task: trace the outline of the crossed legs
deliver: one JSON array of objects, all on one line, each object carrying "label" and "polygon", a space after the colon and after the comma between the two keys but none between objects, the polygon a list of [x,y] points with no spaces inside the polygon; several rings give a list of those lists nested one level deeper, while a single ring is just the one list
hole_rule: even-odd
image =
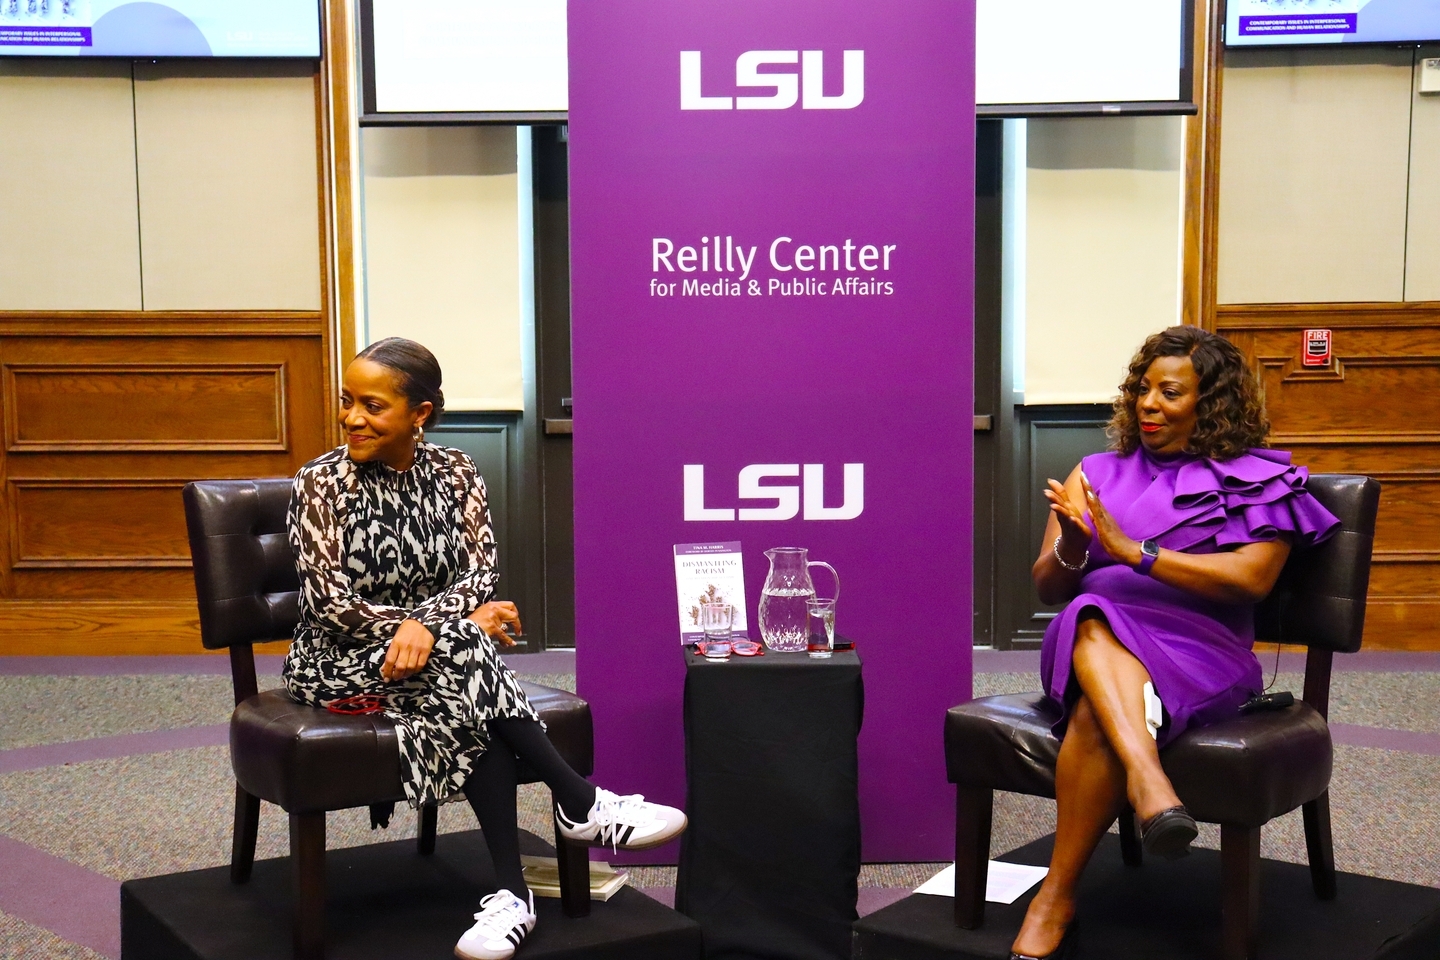
[{"label": "crossed legs", "polygon": [[523,898],[527,891],[520,859],[517,814],[518,759],[522,758],[539,773],[557,801],[572,819],[583,819],[595,799],[595,788],[571,768],[550,742],[538,721],[518,718],[490,719],[491,745],[477,760],[462,789],[479,822],[496,871],[499,886]]},{"label": "crossed legs", "polygon": [[1116,639],[1105,619],[1096,612],[1079,621],[1072,657],[1072,675],[1081,692],[1073,707],[1056,766],[1057,824],[1050,871],[1033,900],[1011,950],[1027,956],[1042,957],[1056,950],[1075,912],[1075,891],[1084,868],[1100,839],[1128,802],[1142,820],[1180,803],[1161,766],[1157,747],[1146,726],[1142,686],[1151,679],[1144,666]]}]

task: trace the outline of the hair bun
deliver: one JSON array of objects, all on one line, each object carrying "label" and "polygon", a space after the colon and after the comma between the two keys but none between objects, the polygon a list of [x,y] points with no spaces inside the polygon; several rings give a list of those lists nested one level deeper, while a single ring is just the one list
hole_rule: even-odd
[{"label": "hair bun", "polygon": [[412,409],[424,403],[431,403],[433,407],[423,426],[430,427],[438,422],[444,410],[444,398],[440,387],[442,375],[439,363],[431,352],[421,344],[399,337],[389,337],[369,345],[357,355],[357,359],[369,360],[388,368],[396,373],[398,390],[403,393]]}]

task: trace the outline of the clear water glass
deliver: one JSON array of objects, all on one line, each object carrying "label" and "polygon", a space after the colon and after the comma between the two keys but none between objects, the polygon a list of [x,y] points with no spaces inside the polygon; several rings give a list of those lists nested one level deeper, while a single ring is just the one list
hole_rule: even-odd
[{"label": "clear water glass", "polygon": [[706,602],[700,606],[700,625],[707,641],[731,641],[734,614],[734,606],[723,602]]},{"label": "clear water glass", "polygon": [[811,658],[820,659],[830,658],[834,649],[836,599],[811,597],[807,600],[808,630],[808,653]]}]

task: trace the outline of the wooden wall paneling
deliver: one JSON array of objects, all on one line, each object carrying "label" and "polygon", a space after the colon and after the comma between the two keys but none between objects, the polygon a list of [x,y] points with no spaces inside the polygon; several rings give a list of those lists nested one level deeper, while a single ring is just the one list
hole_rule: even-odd
[{"label": "wooden wall paneling", "polygon": [[190,561],[185,528],[178,520],[174,506],[185,480],[109,480],[50,478],[9,481],[7,493],[13,569],[91,569],[153,567],[189,569]]},{"label": "wooden wall paneling", "polygon": [[[6,634],[5,623],[34,616],[78,624],[56,652],[196,652],[193,588],[179,490],[190,478],[287,476],[329,446],[323,414],[328,380],[319,316],[245,319],[165,318],[155,323],[134,314],[99,318],[0,317],[0,402],[6,421],[4,464],[6,534],[0,541],[5,560],[0,586],[0,653],[33,652],[28,640]],[[72,336],[67,324],[91,330],[92,335]],[[56,603],[75,608],[58,615]],[[271,327],[297,334],[276,336]]]},{"label": "wooden wall paneling", "polygon": [[[321,118],[321,151],[325,161],[320,171],[327,213],[323,227],[327,264],[325,290],[331,324],[327,325],[327,358],[335,382],[357,350],[359,291],[358,287],[357,252],[360,248],[357,203],[358,112],[355,101],[356,47],[351,0],[330,0],[325,4],[326,44],[317,85]],[[337,390],[327,394],[327,420],[330,424],[332,444],[341,442],[341,432],[336,419],[338,413]]]},{"label": "wooden wall paneling", "polygon": [[95,601],[91,602],[0,600],[0,653],[7,655],[115,655],[169,653],[200,653],[198,613],[194,601]]},{"label": "wooden wall paneling", "polygon": [[194,311],[0,311],[0,338],[36,336],[88,337],[261,337],[265,336],[322,338],[327,320],[321,311],[236,311],[216,312]]},{"label": "wooden wall paneling", "polygon": [[[1217,318],[1219,329],[1250,357],[1265,380],[1273,443],[1316,472],[1362,473],[1380,480],[1382,489],[1365,637],[1367,648],[1440,650],[1440,450],[1440,427],[1423,413],[1429,398],[1440,394],[1440,303],[1221,305]],[[1335,360],[1327,369],[1304,368],[1299,361],[1304,328],[1325,327],[1333,331]]]},{"label": "wooden wall paneling", "polygon": [[140,267],[131,68],[127,61],[32,60],[0,58],[0,252],[0,310],[137,309],[141,306]]},{"label": "wooden wall paneling", "polygon": [[[321,416],[327,388],[322,347],[319,337],[231,336],[155,336],[145,333],[143,322],[129,336],[71,337],[63,334],[6,338],[0,362],[0,401],[5,407],[7,460],[14,476],[17,456],[37,454],[128,453],[149,474],[167,461],[145,455],[162,452],[191,455],[172,462],[197,463],[216,453],[269,454],[252,459],[258,464],[294,469],[329,446]],[[92,470],[105,458],[90,460]]]},{"label": "wooden wall paneling", "polygon": [[1216,298],[1215,265],[1217,242],[1219,171],[1223,80],[1223,0],[1197,0],[1194,42],[1194,98],[1198,114],[1185,118],[1185,186],[1181,291],[1181,323],[1213,329]]},{"label": "wooden wall paneling", "polygon": [[1,388],[6,414],[6,447],[11,452],[120,451],[283,451],[288,448],[285,363],[239,364],[4,364]]}]

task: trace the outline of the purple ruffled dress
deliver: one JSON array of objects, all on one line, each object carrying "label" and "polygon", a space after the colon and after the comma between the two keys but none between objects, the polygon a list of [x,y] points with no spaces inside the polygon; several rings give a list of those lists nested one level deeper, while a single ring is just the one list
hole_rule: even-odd
[{"label": "purple ruffled dress", "polygon": [[[1080,592],[1051,623],[1042,642],[1041,677],[1047,693],[1068,709],[1074,698],[1067,699],[1076,626],[1085,610],[1099,609],[1119,641],[1146,666],[1168,718],[1157,739],[1162,747],[1190,726],[1201,726],[1234,716],[1242,703],[1262,688],[1262,671],[1252,649],[1254,637],[1253,604],[1222,604],[1173,588],[1112,559],[1092,536],[1088,566],[1080,584]],[[1208,554],[1237,545],[1289,536],[1294,546],[1309,546],[1331,537],[1341,523],[1305,491],[1308,469],[1291,465],[1289,452],[1257,448],[1233,460],[1219,461],[1183,454],[1168,458],[1155,457],[1142,448],[1131,454],[1104,453],[1085,457],[1081,466],[1098,496],[1126,534],[1136,540],[1155,539],[1163,549]],[[1056,727],[1057,736],[1063,732],[1064,719]]]}]

